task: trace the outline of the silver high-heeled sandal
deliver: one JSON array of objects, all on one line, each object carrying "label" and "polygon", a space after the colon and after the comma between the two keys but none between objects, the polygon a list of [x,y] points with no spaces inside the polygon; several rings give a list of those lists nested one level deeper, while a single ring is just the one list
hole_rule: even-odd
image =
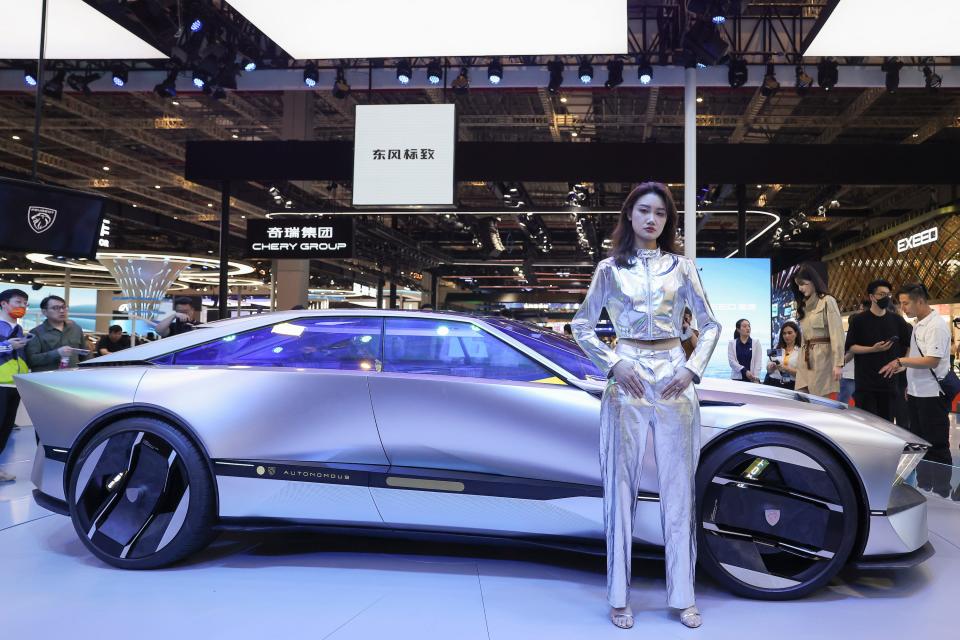
[{"label": "silver high-heeled sandal", "polygon": [[699,628],[702,624],[702,617],[696,606],[692,606],[683,610],[680,614],[680,620],[683,625],[689,628]]},{"label": "silver high-heeled sandal", "polygon": [[612,607],[610,614],[610,618],[612,623],[619,628],[624,629],[628,629],[632,628],[634,624],[634,620],[632,612],[616,613]]}]

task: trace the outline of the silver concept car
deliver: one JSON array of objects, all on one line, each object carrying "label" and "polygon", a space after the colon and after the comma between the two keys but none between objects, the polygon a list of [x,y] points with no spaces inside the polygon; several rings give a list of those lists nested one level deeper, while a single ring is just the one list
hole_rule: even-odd
[{"label": "silver concept car", "polygon": [[[603,529],[598,455],[600,398],[605,382],[574,342],[508,319],[435,312],[333,310],[280,312],[210,323],[191,332],[94,359],[78,369],[18,375],[15,381],[40,439],[32,476],[39,504],[70,517],[82,542],[101,560],[124,569],[167,566],[202,548],[222,529],[294,524],[406,535],[461,534],[603,553]],[[904,482],[929,446],[914,435],[867,413],[825,399],[747,383],[707,379],[697,388],[702,409],[703,448],[697,480],[700,566],[736,594],[765,599],[798,598],[827,583],[843,566],[909,567],[930,557],[925,498]],[[653,446],[648,446],[633,545],[638,556],[656,556],[663,546]]]}]

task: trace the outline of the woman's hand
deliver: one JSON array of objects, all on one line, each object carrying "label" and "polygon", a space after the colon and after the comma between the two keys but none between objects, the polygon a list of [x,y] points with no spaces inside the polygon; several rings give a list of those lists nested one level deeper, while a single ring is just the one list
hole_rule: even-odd
[{"label": "woman's hand", "polygon": [[633,367],[631,362],[627,360],[621,360],[616,363],[612,369],[612,374],[615,381],[619,384],[631,395],[637,398],[642,398],[644,395],[644,389],[642,380],[640,376]]},{"label": "woman's hand", "polygon": [[841,378],[842,371],[842,367],[838,366],[834,366],[836,367],[833,367],[833,376],[835,381],[839,381]]},{"label": "woman's hand", "polygon": [[772,361],[770,361],[767,365],[767,369],[768,373],[772,373],[779,368],[778,364]]},{"label": "woman's hand", "polygon": [[680,367],[674,376],[666,385],[661,395],[662,399],[669,399],[681,396],[692,381],[694,376],[693,372],[685,367]]}]

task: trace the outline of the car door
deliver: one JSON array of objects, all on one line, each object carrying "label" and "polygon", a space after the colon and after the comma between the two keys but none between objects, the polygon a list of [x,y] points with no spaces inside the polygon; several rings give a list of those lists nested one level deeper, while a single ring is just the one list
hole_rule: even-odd
[{"label": "car door", "polygon": [[367,377],[376,371],[380,348],[382,319],[374,316],[315,316],[274,324],[200,343],[161,358],[145,375],[137,391],[135,402],[163,407],[186,422],[197,434],[211,457],[218,484],[220,517],[275,517],[309,521],[382,523],[369,493],[369,476],[386,471],[387,459],[380,442],[371,407]]},{"label": "car door", "polygon": [[596,537],[601,529],[598,447],[599,401],[588,393],[565,382],[551,370],[477,324],[461,320],[399,316],[385,318],[382,372],[370,377],[371,398],[381,438],[391,464],[389,475],[370,490],[386,523],[398,526],[436,527],[485,532],[543,534]]}]

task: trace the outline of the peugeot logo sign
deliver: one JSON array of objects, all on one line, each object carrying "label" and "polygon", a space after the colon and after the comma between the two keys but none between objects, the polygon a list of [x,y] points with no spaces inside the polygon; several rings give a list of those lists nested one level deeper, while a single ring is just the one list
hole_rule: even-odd
[{"label": "peugeot logo sign", "polygon": [[29,206],[27,213],[28,223],[31,229],[37,234],[41,234],[51,228],[57,216],[57,210],[40,206]]}]

